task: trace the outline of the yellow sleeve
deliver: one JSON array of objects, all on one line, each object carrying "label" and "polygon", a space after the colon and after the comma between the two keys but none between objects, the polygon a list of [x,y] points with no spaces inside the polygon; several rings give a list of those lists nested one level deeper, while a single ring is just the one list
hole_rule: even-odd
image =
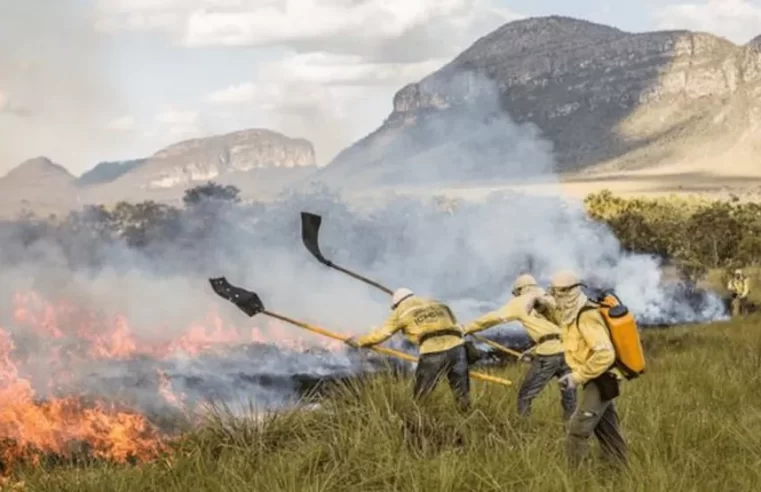
[{"label": "yellow sleeve", "polygon": [[743,282],[743,286],[742,297],[746,297],[749,293],[749,279],[745,279]]},{"label": "yellow sleeve", "polygon": [[485,314],[464,326],[463,332],[466,334],[475,333],[497,325],[510,322],[519,319],[521,315],[520,306],[515,302],[517,298],[515,298],[499,309]]},{"label": "yellow sleeve", "polygon": [[572,374],[574,381],[578,384],[583,384],[605,373],[615,363],[615,350],[611,341],[604,321],[598,312],[589,312],[579,320],[579,331],[592,352],[584,365],[576,369]]},{"label": "yellow sleeve", "polygon": [[546,294],[540,296],[536,298],[535,302],[542,308],[549,310],[555,310],[557,307],[555,299],[551,296]]},{"label": "yellow sleeve", "polygon": [[373,346],[383,342],[390,338],[393,334],[402,329],[404,325],[400,321],[398,314],[394,311],[389,316],[381,327],[364,336],[360,337],[356,340],[357,345],[361,347]]},{"label": "yellow sleeve", "polygon": [[466,334],[475,333],[503,323],[502,318],[499,313],[499,311],[494,311],[488,313],[465,325],[463,331]]}]

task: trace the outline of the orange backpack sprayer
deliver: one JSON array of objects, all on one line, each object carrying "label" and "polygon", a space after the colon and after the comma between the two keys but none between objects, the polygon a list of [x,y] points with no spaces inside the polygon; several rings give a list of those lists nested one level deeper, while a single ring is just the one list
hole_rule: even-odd
[{"label": "orange backpack sprayer", "polygon": [[589,299],[600,307],[594,308],[590,307],[584,308],[581,312],[593,309],[598,309],[606,325],[616,352],[616,360],[615,365],[627,380],[636,378],[645,372],[646,363],[636,321],[633,315],[613,292],[605,292],[596,299]]}]

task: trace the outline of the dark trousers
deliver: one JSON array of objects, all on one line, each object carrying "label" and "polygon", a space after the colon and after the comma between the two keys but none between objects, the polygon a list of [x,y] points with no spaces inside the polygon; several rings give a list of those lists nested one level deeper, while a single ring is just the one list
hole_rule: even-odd
[{"label": "dark trousers", "polygon": [[628,448],[620,429],[619,420],[613,400],[602,400],[599,388],[595,382],[590,382],[583,387],[580,403],[569,424],[567,443],[567,451],[569,459],[572,465],[577,466],[588,456],[588,440],[593,434],[600,443],[603,456],[611,462],[619,464],[627,464]]},{"label": "dark trousers", "polygon": [[[539,355],[535,356],[518,392],[518,413],[522,416],[528,416],[531,412],[532,402],[545,386],[549,383],[552,378],[559,378],[570,372],[562,353],[554,355]],[[560,394],[564,420],[569,420],[576,407],[576,390],[561,389]]]},{"label": "dark trousers", "polygon": [[464,411],[470,408],[470,388],[469,369],[466,350],[464,344],[445,351],[420,355],[415,373],[414,394],[417,399],[422,399],[429,395],[436,386],[442,376],[446,375],[450,388],[455,396],[459,407]]},{"label": "dark trousers", "polygon": [[733,297],[731,300],[731,313],[733,317],[741,316],[746,314],[747,308],[747,298]]}]

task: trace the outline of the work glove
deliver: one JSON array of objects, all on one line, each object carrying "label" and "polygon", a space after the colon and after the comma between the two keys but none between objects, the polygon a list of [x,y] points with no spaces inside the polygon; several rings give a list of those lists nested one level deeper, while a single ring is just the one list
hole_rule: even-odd
[{"label": "work glove", "polygon": [[566,390],[572,390],[576,388],[576,383],[573,379],[570,372],[558,379],[559,386],[560,384],[561,389]]},{"label": "work glove", "polygon": [[346,344],[355,349],[359,349],[360,347],[358,343],[357,342],[355,337],[350,337],[345,340],[345,342]]}]

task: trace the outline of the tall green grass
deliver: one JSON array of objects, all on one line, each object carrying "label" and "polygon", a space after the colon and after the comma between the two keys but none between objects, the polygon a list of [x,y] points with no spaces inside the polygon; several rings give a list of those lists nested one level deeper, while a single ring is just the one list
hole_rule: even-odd
[{"label": "tall green grass", "polygon": [[563,452],[565,435],[557,386],[554,382],[536,399],[533,416],[523,421],[516,414],[516,393],[525,365],[507,368],[498,372],[515,381],[514,389],[472,381],[473,409],[466,414],[458,413],[445,383],[420,407],[410,399],[410,380],[386,376],[368,378],[333,389],[316,410],[295,410],[260,419],[232,420],[222,408],[213,413],[206,424],[183,439],[165,460],[139,466],[44,467],[20,469],[14,479],[23,481],[27,490],[56,492],[117,491],[466,491],[470,490],[583,491],[730,491],[761,490],[761,317],[738,322],[647,332],[644,337],[650,365],[642,379],[624,383],[618,407],[631,455],[630,469],[624,473],[609,469],[595,457],[579,471],[568,470]]}]

